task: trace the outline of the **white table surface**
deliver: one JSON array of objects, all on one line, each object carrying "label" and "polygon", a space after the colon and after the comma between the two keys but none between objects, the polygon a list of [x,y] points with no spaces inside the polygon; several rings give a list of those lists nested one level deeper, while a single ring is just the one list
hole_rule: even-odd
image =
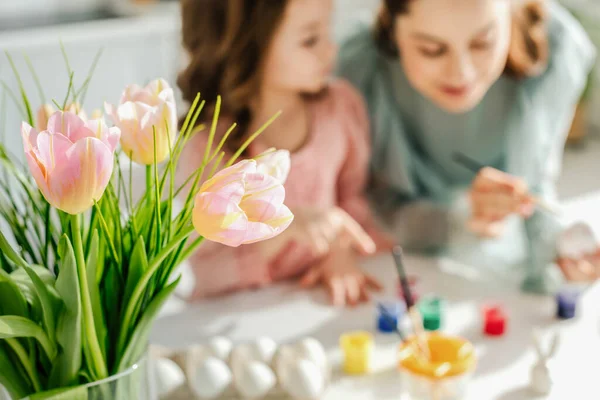
[{"label": "white table surface", "polygon": [[[551,333],[560,332],[561,344],[554,360],[553,372],[558,376],[548,400],[585,400],[600,399],[600,374],[597,366],[600,355],[600,283],[588,288],[580,299],[577,318],[561,322],[555,318],[555,300],[551,297],[528,295],[501,283],[488,273],[478,274],[477,266],[468,269],[449,260],[407,256],[407,269],[420,277],[421,294],[434,293],[443,297],[447,302],[443,332],[465,336],[475,344],[479,360],[466,400],[518,400],[535,398],[528,389],[529,371],[536,358],[531,338],[532,329],[540,327],[547,341]],[[325,293],[321,290],[303,291],[290,284],[283,284],[253,292],[244,292],[218,299],[195,304],[157,321],[152,338],[152,342],[176,348],[203,342],[213,335],[224,335],[239,343],[260,336],[269,336],[281,343],[293,342],[305,336],[315,337],[323,344],[334,367],[339,366],[342,357],[337,343],[341,334],[355,330],[368,330],[375,333],[376,347],[372,374],[361,377],[348,377],[338,372],[323,400],[374,400],[401,399],[402,389],[394,364],[398,340],[395,336],[376,334],[376,309],[373,303],[353,308],[336,308],[328,305]],[[488,338],[481,333],[480,306],[489,301],[501,301],[509,315],[508,331],[502,338]],[[387,284],[381,298],[394,298],[397,277],[391,257],[383,256],[365,262],[364,268]],[[599,196],[589,196],[569,204],[569,219],[578,219],[598,203]]]}]

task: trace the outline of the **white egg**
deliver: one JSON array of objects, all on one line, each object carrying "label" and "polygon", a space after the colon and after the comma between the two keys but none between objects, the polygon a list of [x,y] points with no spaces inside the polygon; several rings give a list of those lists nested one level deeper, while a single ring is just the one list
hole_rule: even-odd
[{"label": "white egg", "polygon": [[248,344],[241,344],[233,348],[230,355],[230,359],[229,364],[231,367],[234,376],[239,375],[242,367],[246,364],[251,361],[261,361],[253,356],[251,348]]},{"label": "white egg", "polygon": [[288,345],[284,345],[279,348],[275,356],[274,361],[274,368],[277,375],[278,380],[280,384],[284,389],[287,388],[288,377],[289,373],[288,372],[292,364],[296,362],[298,355],[295,349]]},{"label": "white egg", "polygon": [[219,336],[211,338],[207,346],[209,353],[213,356],[222,360],[226,362],[228,361],[233,347],[232,341],[224,337]]},{"label": "white egg", "polygon": [[170,394],[185,383],[185,374],[175,362],[167,358],[154,358],[151,362],[154,369],[154,378],[159,397],[164,397]]},{"label": "white egg", "polygon": [[246,399],[257,399],[265,396],[275,386],[276,380],[274,373],[266,364],[258,361],[250,361],[241,365],[239,371],[234,371],[234,383],[239,393]]},{"label": "white egg", "polygon": [[190,381],[189,386],[196,396],[202,399],[214,399],[220,396],[228,387],[232,381],[232,373],[228,366],[221,360],[215,357],[210,356],[201,360],[196,367],[193,375],[189,377]]},{"label": "white egg", "polygon": [[185,371],[188,379],[195,374],[195,369],[203,359],[207,358],[210,355],[207,348],[202,345],[193,345],[186,349],[185,356]]},{"label": "white egg", "polygon": [[322,395],[325,385],[325,378],[319,367],[314,362],[304,359],[300,359],[291,365],[288,372],[286,390],[295,400],[316,400]]},{"label": "white egg", "polygon": [[260,337],[254,341],[249,344],[252,354],[252,357],[257,360],[270,365],[277,350],[277,344],[272,338],[266,337]]},{"label": "white egg", "polygon": [[325,350],[320,342],[313,338],[308,337],[304,339],[297,343],[295,347],[299,357],[311,361],[320,368],[322,374],[328,379],[329,373],[329,365],[327,357]]}]

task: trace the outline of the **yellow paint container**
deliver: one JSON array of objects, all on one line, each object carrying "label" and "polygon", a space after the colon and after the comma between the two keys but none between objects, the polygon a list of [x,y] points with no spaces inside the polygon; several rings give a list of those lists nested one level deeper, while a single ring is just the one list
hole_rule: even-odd
[{"label": "yellow paint container", "polygon": [[374,341],[372,335],[367,332],[353,332],[345,334],[340,337],[340,346],[343,352],[344,358],[343,369],[345,373],[353,375],[359,375],[369,373],[374,346]]},{"label": "yellow paint container", "polygon": [[458,400],[465,397],[467,388],[476,365],[476,357],[473,345],[466,340],[461,338],[442,334],[438,332],[428,332],[425,341],[429,350],[430,355],[427,359],[419,349],[416,337],[411,337],[399,347],[399,367],[403,381],[403,386],[411,400]]}]

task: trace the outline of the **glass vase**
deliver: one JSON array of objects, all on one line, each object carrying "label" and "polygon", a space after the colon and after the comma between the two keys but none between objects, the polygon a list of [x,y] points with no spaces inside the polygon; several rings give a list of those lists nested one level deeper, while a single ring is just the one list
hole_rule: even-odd
[{"label": "glass vase", "polygon": [[82,385],[69,390],[62,390],[54,395],[50,392],[39,395],[33,395],[22,400],[34,400],[38,399],[49,400],[119,400],[123,399],[132,400],[157,400],[159,399],[154,382],[156,382],[153,376],[154,369],[148,356],[145,357],[128,369],[120,373],[114,375],[102,380]]}]

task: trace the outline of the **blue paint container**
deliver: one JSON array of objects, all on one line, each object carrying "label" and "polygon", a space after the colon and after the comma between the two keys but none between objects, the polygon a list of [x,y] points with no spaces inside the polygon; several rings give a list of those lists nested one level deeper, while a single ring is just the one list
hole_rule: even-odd
[{"label": "blue paint container", "polygon": [[570,319],[576,316],[577,303],[579,298],[579,291],[572,289],[566,289],[561,291],[556,295],[557,309],[557,318],[562,319]]},{"label": "blue paint container", "polygon": [[405,307],[404,303],[400,302],[379,302],[377,308],[377,328],[379,332],[386,333],[392,333],[396,332],[398,324],[402,317],[405,311]]}]

